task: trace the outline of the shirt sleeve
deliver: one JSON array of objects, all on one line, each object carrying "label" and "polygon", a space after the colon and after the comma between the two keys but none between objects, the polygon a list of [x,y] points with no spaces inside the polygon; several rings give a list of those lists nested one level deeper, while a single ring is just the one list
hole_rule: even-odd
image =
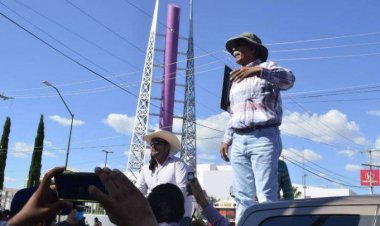
[{"label": "shirt sleeve", "polygon": [[147,195],[147,185],[145,180],[144,173],[146,170],[150,170],[148,169],[144,166],[143,166],[142,170],[141,170],[136,182],[135,186],[137,187],[144,196]]},{"label": "shirt sleeve", "polygon": [[274,84],[280,88],[282,90],[287,90],[293,87],[295,80],[295,76],[294,76],[292,71],[290,70],[277,65],[275,62],[269,61],[270,62],[265,62],[260,64],[259,66],[263,68],[260,77]]},{"label": "shirt sleeve", "polygon": [[191,217],[192,213],[192,197],[187,195],[187,189],[186,187],[188,182],[187,181],[187,174],[189,171],[189,167],[182,161],[177,161],[176,164],[176,173],[175,171],[176,179],[176,183],[182,192],[184,196],[185,206],[185,212],[184,217]]},{"label": "shirt sleeve", "polygon": [[210,203],[203,211],[203,214],[209,223],[210,222],[212,226],[230,226],[230,225],[229,221],[225,218],[214,208],[213,208]]},{"label": "shirt sleeve", "polygon": [[230,119],[228,123],[227,129],[225,131],[224,136],[222,142],[222,143],[226,143],[229,147],[231,145],[232,141],[233,132],[232,123],[231,124],[232,120],[232,114],[234,113],[230,112]]}]

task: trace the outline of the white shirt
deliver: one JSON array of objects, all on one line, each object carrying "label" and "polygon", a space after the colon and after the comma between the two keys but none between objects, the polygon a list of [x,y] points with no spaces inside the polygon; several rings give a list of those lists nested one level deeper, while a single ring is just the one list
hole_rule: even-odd
[{"label": "white shirt", "polygon": [[148,195],[156,186],[161,184],[170,183],[178,186],[184,195],[185,201],[185,216],[191,217],[192,212],[192,200],[190,196],[187,196],[186,186],[188,182],[187,181],[187,173],[189,172],[189,168],[184,161],[177,157],[169,155],[165,162],[161,166],[157,166],[153,173],[149,168],[149,164],[146,164],[143,166],[135,185],[144,195]]}]

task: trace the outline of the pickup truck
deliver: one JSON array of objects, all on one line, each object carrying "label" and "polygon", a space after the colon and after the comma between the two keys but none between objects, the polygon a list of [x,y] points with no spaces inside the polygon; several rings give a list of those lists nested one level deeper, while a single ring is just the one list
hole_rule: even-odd
[{"label": "pickup truck", "polygon": [[318,198],[290,201],[284,201],[272,203],[265,203],[253,206],[248,208],[240,220],[237,226],[380,226],[380,196],[344,196],[342,197],[336,197]]}]

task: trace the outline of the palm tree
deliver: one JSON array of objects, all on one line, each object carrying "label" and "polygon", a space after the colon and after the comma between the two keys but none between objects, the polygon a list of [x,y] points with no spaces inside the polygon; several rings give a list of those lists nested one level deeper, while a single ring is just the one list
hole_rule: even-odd
[{"label": "palm tree", "polygon": [[298,190],[298,187],[292,186],[294,195],[294,198],[297,199],[301,197],[302,196],[302,192]]}]

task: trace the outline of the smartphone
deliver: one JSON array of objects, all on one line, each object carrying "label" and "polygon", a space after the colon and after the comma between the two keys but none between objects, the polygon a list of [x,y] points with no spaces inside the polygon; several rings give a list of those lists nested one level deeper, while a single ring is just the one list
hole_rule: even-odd
[{"label": "smartphone", "polygon": [[107,193],[106,192],[105,188],[99,178],[95,173],[77,172],[64,172],[55,176],[55,181],[58,198],[62,200],[81,201],[93,202],[97,202],[88,192],[88,186],[93,185],[103,192]]},{"label": "smartphone", "polygon": [[195,177],[196,179],[195,174],[194,172],[188,172],[187,176],[187,180],[190,182],[191,182],[195,181]]}]

